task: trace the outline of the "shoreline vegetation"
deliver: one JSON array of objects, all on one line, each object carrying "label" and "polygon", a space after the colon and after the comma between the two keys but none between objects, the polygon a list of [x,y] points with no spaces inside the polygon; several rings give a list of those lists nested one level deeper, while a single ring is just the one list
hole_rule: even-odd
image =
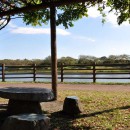
[{"label": "shoreline vegetation", "polygon": [[[69,56],[63,57],[57,59],[58,63],[58,65],[62,64],[60,63],[73,65],[78,64],[91,64],[95,63],[100,64],[116,64],[114,63],[119,64],[130,63],[130,55],[126,54],[122,54],[120,55],[113,55],[98,57],[90,55],[79,55],[79,57],[78,58],[74,58]],[[0,59],[0,63],[2,64],[11,65],[31,65],[35,64],[40,65],[50,65],[51,63],[51,56],[48,56],[43,59],[25,59],[27,58],[23,59]]]}]

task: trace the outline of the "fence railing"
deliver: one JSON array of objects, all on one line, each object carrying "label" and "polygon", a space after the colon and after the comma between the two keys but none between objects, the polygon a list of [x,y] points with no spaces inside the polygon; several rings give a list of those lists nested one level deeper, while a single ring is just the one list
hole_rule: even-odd
[{"label": "fence railing", "polygon": [[[64,82],[64,80],[71,79],[71,80],[76,79],[84,79],[84,81],[88,79],[90,79],[95,83],[97,79],[130,79],[130,64],[100,64],[82,65],[68,65],[60,64],[62,65],[58,65],[58,80],[59,78],[60,82]],[[10,80],[17,79],[33,79],[31,80],[35,82],[39,79],[51,79],[51,66],[49,65],[44,65],[38,66],[35,64],[31,66],[11,66],[3,64],[1,65],[0,66],[0,77],[1,81],[5,81],[8,79],[12,79]]]}]

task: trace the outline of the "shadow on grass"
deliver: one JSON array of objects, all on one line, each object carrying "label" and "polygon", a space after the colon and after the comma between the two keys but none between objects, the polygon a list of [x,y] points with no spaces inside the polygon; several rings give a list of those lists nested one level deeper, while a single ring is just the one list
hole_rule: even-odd
[{"label": "shadow on grass", "polygon": [[0,104],[0,128],[1,126],[2,125],[4,121],[8,116],[6,109],[7,109],[7,104]]},{"label": "shadow on grass", "polygon": [[61,111],[56,112],[52,113],[50,117],[50,123],[51,121],[50,125],[51,123],[50,128],[50,130],[81,130],[81,129],[85,130],[89,130],[93,127],[81,125],[80,126],[76,126],[74,124],[76,123],[75,119],[76,121],[76,116],[70,116],[66,115]]},{"label": "shadow on grass", "polygon": [[88,114],[83,114],[77,117],[77,118],[81,118],[94,116],[99,115],[105,113],[113,112],[115,110],[119,110],[130,109],[130,108],[129,104],[128,106],[119,107],[106,110],[96,112]]},{"label": "shadow on grass", "polygon": [[50,117],[51,119],[51,125],[50,130],[81,130],[81,129],[85,130],[89,130],[93,128],[93,126],[89,126],[89,123],[87,127],[83,122],[79,122],[82,123],[78,126],[73,125],[76,123],[76,119],[91,117],[93,117],[97,115],[102,115],[100,114],[112,112],[116,110],[119,110],[130,109],[130,106],[122,106],[124,107],[119,107],[106,110],[96,112],[88,114],[80,114],[76,116],[69,116],[65,114],[61,111],[56,112],[52,113]]}]

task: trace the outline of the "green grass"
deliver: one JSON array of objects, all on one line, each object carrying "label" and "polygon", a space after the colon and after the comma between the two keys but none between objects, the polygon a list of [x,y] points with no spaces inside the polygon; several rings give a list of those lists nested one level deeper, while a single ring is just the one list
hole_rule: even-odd
[{"label": "green grass", "polygon": [[[86,91],[79,90],[81,91],[71,90],[59,90],[58,95],[58,100],[56,101],[57,105],[54,107],[49,108],[51,109],[46,110],[47,115],[50,117],[51,121],[50,129],[53,130],[130,130],[130,92],[106,92],[90,91],[84,90]],[[82,113],[79,115],[74,117],[70,117],[65,115],[62,115],[60,112],[62,109],[58,107],[58,106],[60,102],[63,106],[63,102],[66,96],[74,95],[79,97],[81,104],[82,109]],[[2,99],[0,99],[0,103],[1,102],[5,101]],[[44,104],[44,107],[46,107],[46,104]]]},{"label": "green grass", "polygon": [[104,92],[84,91],[70,91],[65,90],[67,91],[60,91],[59,94],[58,101],[59,101],[63,102],[66,96],[73,95],[75,95],[79,97],[82,105],[82,113],[76,117],[70,117],[64,116],[57,111],[51,112],[51,113],[48,111],[49,114],[51,119],[51,129],[60,130],[130,130],[130,93],[128,92]]}]

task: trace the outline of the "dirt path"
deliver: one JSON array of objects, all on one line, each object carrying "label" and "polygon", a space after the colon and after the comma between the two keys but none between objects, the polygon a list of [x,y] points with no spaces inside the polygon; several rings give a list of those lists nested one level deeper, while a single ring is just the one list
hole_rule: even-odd
[{"label": "dirt path", "polygon": [[[59,83],[58,86],[58,90],[86,90],[101,91],[121,91],[130,92],[130,85],[105,85],[101,84],[103,85],[99,84],[63,84]],[[38,87],[42,88],[43,87],[47,88],[51,88],[51,84],[47,83],[16,83],[18,82],[12,83],[7,83],[9,82],[2,83],[1,81],[0,86],[1,87]]]}]

